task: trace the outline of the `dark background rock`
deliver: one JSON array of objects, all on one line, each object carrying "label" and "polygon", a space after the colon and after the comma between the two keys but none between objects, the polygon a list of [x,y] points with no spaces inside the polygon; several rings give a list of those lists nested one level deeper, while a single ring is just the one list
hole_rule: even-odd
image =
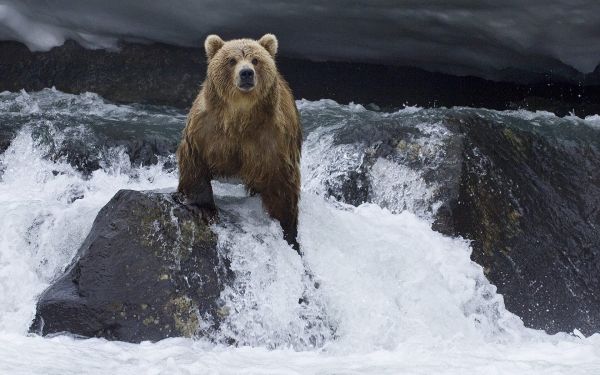
[{"label": "dark background rock", "polygon": [[[344,202],[355,205],[373,201],[385,207],[373,194],[371,170],[379,157],[420,172],[426,182],[437,185],[433,199],[442,204],[433,217],[433,229],[451,236],[461,236],[472,241],[472,259],[483,267],[485,274],[503,296],[508,309],[522,318],[526,326],[554,333],[561,331],[570,332],[576,328],[588,335],[600,331],[600,196],[600,132],[588,125],[568,122],[533,125],[530,121],[509,117],[485,116],[475,110],[439,112],[439,120],[451,133],[439,146],[439,156],[423,154],[419,147],[429,136],[410,124],[419,121],[419,117],[404,117],[402,124],[390,116],[370,119],[368,113],[355,119],[349,117],[345,126],[335,131],[334,144],[358,144],[361,163],[356,169],[334,174],[326,181],[327,193]],[[402,207],[386,206],[393,211],[401,211]]]},{"label": "dark background rock", "polygon": [[9,146],[16,133],[16,131],[10,128],[0,127],[0,153],[3,153]]},{"label": "dark background rock", "polygon": [[168,337],[202,335],[205,331],[218,328],[221,314],[219,297],[225,283],[231,276],[227,261],[218,255],[216,243],[216,235],[194,215],[173,200],[172,193],[127,191],[122,190],[100,211],[89,234],[66,273],[42,294],[37,305],[37,313],[30,330],[44,335],[63,332],[89,337],[98,337],[133,342],[148,340],[156,341]]},{"label": "dark background rock", "polygon": [[[430,72],[418,68],[361,63],[329,62],[317,62],[280,56],[277,60],[281,71],[292,87],[296,97],[312,100],[327,98],[341,102],[374,103],[383,108],[397,108],[405,104],[428,107],[451,106],[483,107],[496,109],[519,108],[548,110],[563,116],[573,111],[579,116],[600,113],[600,88],[596,72],[572,81],[546,74],[529,76],[526,84],[499,82],[468,76],[457,76]],[[206,67],[204,51],[200,48],[189,48],[160,44],[122,44],[119,51],[96,50],[86,49],[71,41],[45,52],[30,52],[22,43],[0,41],[0,90],[17,91],[23,89],[34,91],[53,86],[62,91],[70,93],[95,92],[112,101],[170,105],[182,108],[190,107],[204,77]],[[514,72],[521,76],[526,72]]]},{"label": "dark background rock", "polygon": [[571,331],[576,328],[589,335],[600,330],[600,208],[600,132],[585,126],[572,126],[573,136],[542,133],[548,129],[513,129],[501,124],[472,117],[457,126],[465,139],[459,195],[450,201],[452,224],[444,232],[473,240],[473,260],[483,266],[487,277],[504,297],[507,308],[521,317],[527,326],[544,329],[548,332]]}]

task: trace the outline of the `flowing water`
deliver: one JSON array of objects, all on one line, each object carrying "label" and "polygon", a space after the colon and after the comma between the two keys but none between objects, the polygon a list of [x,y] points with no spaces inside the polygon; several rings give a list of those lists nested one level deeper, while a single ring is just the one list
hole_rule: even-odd
[{"label": "flowing water", "polygon": [[[133,344],[60,335],[46,338],[26,333],[35,313],[36,298],[69,264],[88,232],[98,211],[120,189],[150,189],[175,188],[178,179],[171,149],[159,145],[177,141],[185,120],[185,112],[167,108],[110,104],[93,94],[69,95],[48,88],[36,93],[0,93],[0,135],[11,138],[0,157],[0,374],[78,374],[82,373],[147,374],[467,374],[600,374],[600,334],[584,337],[576,332],[551,335],[524,327],[519,317],[506,310],[503,299],[485,277],[481,267],[470,260],[471,247],[466,239],[445,237],[431,229],[431,219],[437,210],[439,186],[426,180],[423,175],[443,164],[442,145],[448,133],[439,120],[445,111],[474,111],[483,116],[494,116],[521,126],[571,126],[582,133],[599,126],[598,117],[559,119],[548,113],[506,112],[466,109],[433,109],[408,108],[392,113],[371,112],[359,105],[340,105],[331,101],[298,101],[306,132],[302,164],[303,181],[299,234],[305,257],[300,259],[281,238],[281,228],[266,216],[257,197],[246,197],[240,185],[215,182],[215,194],[226,208],[242,217],[240,226],[215,225],[222,247],[228,249],[236,281],[221,294],[231,314],[213,337],[193,339],[175,338],[153,343]],[[418,130],[429,137],[420,140],[420,151],[410,163],[400,164],[379,158],[368,175],[372,188],[370,202],[354,207],[330,197],[331,191],[341,187],[343,173],[359,167],[365,155],[354,143],[340,142],[339,129],[350,130],[349,119],[357,118]],[[125,140],[133,137],[145,141],[137,150],[152,150],[157,154],[135,158]],[[321,285],[317,290],[304,275],[307,266]],[[310,292],[310,305],[298,305],[298,296]],[[222,337],[235,338],[239,346],[224,346]]]}]

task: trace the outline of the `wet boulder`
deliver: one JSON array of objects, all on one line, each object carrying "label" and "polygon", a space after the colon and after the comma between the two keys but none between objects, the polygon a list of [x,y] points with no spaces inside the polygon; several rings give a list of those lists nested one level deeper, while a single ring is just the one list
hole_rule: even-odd
[{"label": "wet boulder", "polygon": [[181,205],[170,192],[120,190],[99,213],[88,236],[79,250],[73,263],[62,276],[41,295],[31,331],[44,335],[63,332],[89,337],[100,337],[131,342],[154,341],[169,337],[202,335],[206,331],[217,328],[222,314],[219,301],[220,294],[227,280],[231,277],[227,260],[219,256],[215,234],[191,212]]},{"label": "wet boulder", "polygon": [[[352,205],[372,202],[396,212],[408,210],[432,222],[433,229],[450,236],[461,236],[472,241],[472,259],[483,267],[485,274],[503,296],[508,309],[522,318],[526,326],[554,333],[578,329],[587,335],[600,331],[600,226],[600,132],[581,121],[550,116],[536,119],[475,109],[418,111],[382,115],[369,111],[350,111],[345,117],[346,124],[329,132],[314,130],[321,143],[325,142],[331,159],[316,159],[305,167],[304,175],[320,179],[319,184],[312,183],[306,187]],[[315,114],[309,113],[304,118],[313,121]]]},{"label": "wet boulder", "polygon": [[472,259],[484,267],[485,274],[504,296],[506,307],[521,317],[527,326],[546,330],[550,333],[580,329],[585,335],[600,331],[600,187],[600,132],[587,125],[569,122],[565,120],[551,126],[539,126],[524,122],[507,127],[505,123],[469,116],[448,126],[457,125],[455,130],[464,140],[462,163],[457,195],[448,201],[450,221],[443,227],[447,234],[463,236],[472,240],[473,251]]},{"label": "wet boulder", "polygon": [[[410,110],[386,114],[362,109],[346,110],[343,118],[344,126],[337,126],[338,119],[325,111],[321,113],[301,107],[301,114],[308,134],[303,153],[303,169],[304,189],[321,195],[330,196],[342,202],[357,206],[363,203],[375,203],[396,213],[408,210],[421,217],[432,221],[444,215],[444,223],[451,223],[448,202],[457,196],[463,159],[463,136],[443,124],[444,115],[432,111]],[[333,126],[329,126],[326,115],[334,118]],[[327,125],[319,128],[310,125],[323,123]]]}]

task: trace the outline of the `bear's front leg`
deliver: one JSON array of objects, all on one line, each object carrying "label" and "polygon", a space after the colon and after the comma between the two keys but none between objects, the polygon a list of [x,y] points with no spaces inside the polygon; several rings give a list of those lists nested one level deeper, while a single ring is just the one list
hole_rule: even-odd
[{"label": "bear's front leg", "polygon": [[199,214],[205,222],[215,222],[218,218],[218,214],[214,200],[211,182],[211,175],[207,166],[203,161],[198,152],[196,152],[184,137],[177,151],[177,158],[179,166],[179,182],[177,191],[181,197],[182,202],[195,212]]},{"label": "bear's front leg", "polygon": [[291,192],[283,190],[275,190],[268,190],[261,193],[263,204],[271,217],[278,220],[283,230],[284,238],[292,247],[295,250],[301,255],[299,243],[297,241],[298,207],[298,194],[295,192]]}]

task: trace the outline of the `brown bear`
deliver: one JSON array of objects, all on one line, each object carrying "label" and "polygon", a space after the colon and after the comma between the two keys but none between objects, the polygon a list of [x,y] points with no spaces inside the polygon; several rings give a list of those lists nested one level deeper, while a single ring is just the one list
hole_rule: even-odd
[{"label": "brown bear", "polygon": [[266,34],[258,40],[246,39],[223,41],[219,36],[211,35],[207,37],[204,44],[208,61],[207,75],[200,91],[191,108],[177,153],[180,172],[178,190],[184,201],[209,221],[217,216],[210,179],[221,177],[240,177],[249,193],[261,195],[263,204],[270,216],[280,221],[286,239],[299,253],[299,246],[297,242],[298,204],[300,189],[300,158],[302,138],[302,131],[297,108],[289,86],[279,73],[274,60],[278,47],[278,41],[274,35]]}]

